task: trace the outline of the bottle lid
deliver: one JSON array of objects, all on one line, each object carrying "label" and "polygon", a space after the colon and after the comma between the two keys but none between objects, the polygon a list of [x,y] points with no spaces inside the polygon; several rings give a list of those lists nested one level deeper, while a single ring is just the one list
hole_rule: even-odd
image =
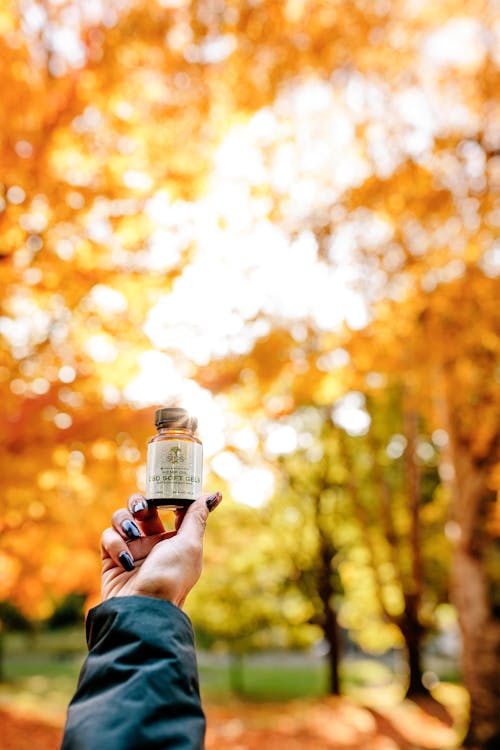
[{"label": "bottle lid", "polygon": [[195,431],[198,423],[196,418],[190,416],[186,409],[178,407],[164,407],[155,411],[155,426],[160,427],[164,426],[175,427]]}]

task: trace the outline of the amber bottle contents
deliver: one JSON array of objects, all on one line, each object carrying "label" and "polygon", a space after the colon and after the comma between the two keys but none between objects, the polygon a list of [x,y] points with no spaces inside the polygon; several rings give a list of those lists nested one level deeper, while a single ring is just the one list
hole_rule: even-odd
[{"label": "amber bottle contents", "polygon": [[185,409],[167,407],[156,410],[155,423],[159,432],[148,442],[147,465],[147,479],[146,496],[154,505],[172,508],[186,508],[201,495],[202,483],[202,466],[203,454],[201,441],[195,435],[197,420],[189,415]]}]

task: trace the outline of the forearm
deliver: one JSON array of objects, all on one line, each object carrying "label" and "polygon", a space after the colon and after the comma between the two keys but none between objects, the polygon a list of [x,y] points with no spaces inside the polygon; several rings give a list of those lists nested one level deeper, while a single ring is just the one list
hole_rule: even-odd
[{"label": "forearm", "polygon": [[129,750],[137,749],[202,750],[205,724],[199,696],[198,679],[192,629],[188,617],[171,603],[150,597],[124,596],[108,600],[90,612],[87,623],[89,654],[82,669],[77,691],[69,707],[62,750],[94,750],[101,747]]}]

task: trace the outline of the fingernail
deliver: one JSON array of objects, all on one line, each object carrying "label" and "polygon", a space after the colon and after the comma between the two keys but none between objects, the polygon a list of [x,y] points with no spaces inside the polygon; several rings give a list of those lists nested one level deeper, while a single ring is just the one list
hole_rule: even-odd
[{"label": "fingernail", "polygon": [[222,496],[220,492],[218,492],[208,497],[206,501],[206,505],[209,511],[210,512],[214,510],[220,502],[222,500]]},{"label": "fingernail", "polygon": [[143,498],[138,498],[136,502],[133,504],[132,508],[134,513],[136,513],[147,509],[148,505],[147,501]]},{"label": "fingernail", "polygon": [[141,534],[138,527],[134,522],[129,520],[125,520],[122,524],[122,528],[125,533],[130,540],[134,540],[135,539],[140,538]]},{"label": "fingernail", "polygon": [[122,566],[125,570],[129,572],[133,570],[135,566],[132,556],[127,552],[125,551],[119,554],[118,558]]}]

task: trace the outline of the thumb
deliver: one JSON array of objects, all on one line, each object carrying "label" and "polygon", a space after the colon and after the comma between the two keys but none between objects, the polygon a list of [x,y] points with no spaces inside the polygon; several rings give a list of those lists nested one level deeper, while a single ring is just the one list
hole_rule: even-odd
[{"label": "thumb", "polygon": [[211,511],[215,509],[222,499],[221,492],[210,495],[206,494],[198,498],[187,510],[183,516],[178,527],[177,536],[193,542],[202,542],[208,516]]}]

